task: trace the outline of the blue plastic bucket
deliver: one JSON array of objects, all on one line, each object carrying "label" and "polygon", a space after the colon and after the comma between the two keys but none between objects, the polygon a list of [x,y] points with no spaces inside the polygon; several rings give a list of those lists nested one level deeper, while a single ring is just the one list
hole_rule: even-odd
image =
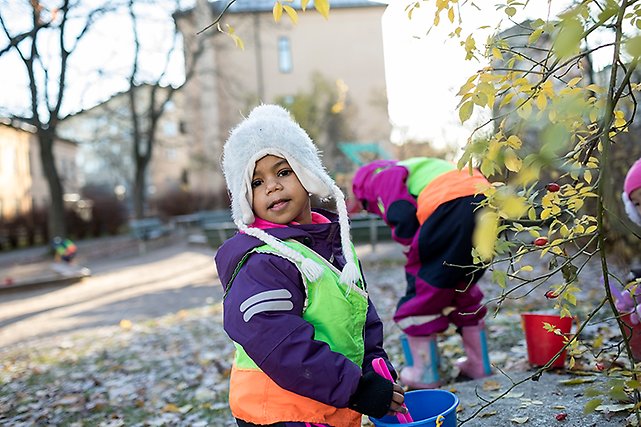
[{"label": "blue plastic bucket", "polygon": [[440,414],[443,418],[440,427],[457,427],[456,409],[459,403],[458,397],[449,391],[437,389],[425,389],[412,391],[405,393],[405,401],[414,422],[405,424],[400,424],[396,416],[386,416],[378,419],[370,417],[370,419],[376,427],[402,426],[413,427],[417,426],[428,427],[437,427],[436,421]]}]

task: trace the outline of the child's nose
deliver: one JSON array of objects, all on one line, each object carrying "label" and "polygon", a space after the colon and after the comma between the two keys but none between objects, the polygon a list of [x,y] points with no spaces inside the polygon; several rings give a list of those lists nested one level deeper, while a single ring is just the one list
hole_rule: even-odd
[{"label": "child's nose", "polygon": [[280,183],[277,179],[270,179],[267,183],[267,188],[268,192],[271,192],[277,190],[282,189],[282,185]]}]

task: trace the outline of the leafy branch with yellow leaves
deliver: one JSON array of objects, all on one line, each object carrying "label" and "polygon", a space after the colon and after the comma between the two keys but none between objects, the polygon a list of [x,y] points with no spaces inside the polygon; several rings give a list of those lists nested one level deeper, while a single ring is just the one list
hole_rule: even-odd
[{"label": "leafy branch with yellow leaves", "polygon": [[[626,332],[630,327],[622,321],[611,292],[610,281],[616,286],[627,285],[626,279],[617,277],[611,272],[609,254],[614,229],[639,238],[639,229],[625,218],[615,195],[620,193],[623,183],[612,180],[613,152],[626,149],[623,144],[637,120],[636,95],[639,91],[637,67],[641,53],[641,6],[638,1],[588,0],[574,2],[556,16],[519,21],[515,20],[528,1],[508,0],[495,7],[510,25],[509,29],[498,29],[483,43],[477,42],[473,31],[465,36],[463,13],[481,7],[478,2],[460,2],[456,0],[435,0],[434,26],[441,24],[440,15],[445,11],[450,24],[456,28],[449,35],[459,41],[467,60],[478,59],[486,63],[460,87],[458,111],[462,124],[471,119],[475,112],[484,111],[490,118],[479,124],[471,134],[458,164],[460,169],[478,167],[493,183],[483,191],[487,198],[479,212],[474,251],[475,260],[489,269],[502,292],[495,301],[499,309],[504,301],[543,288],[545,297],[555,301],[555,307],[562,316],[575,316],[582,302],[579,298],[583,280],[601,280],[580,275],[585,265],[593,258],[602,266],[603,297],[600,303],[584,316],[577,332],[565,341],[572,357],[584,348],[597,359],[603,351],[599,337],[589,343],[581,338],[581,331],[608,306],[610,318],[616,318],[621,334],[621,343],[629,358],[629,367],[622,372],[612,360],[608,374],[619,373],[621,391],[639,407],[641,386]],[[531,255],[548,259],[549,273],[532,277]],[[609,55],[608,65],[598,72],[594,68],[594,56],[605,52]],[[431,3],[425,0],[410,3],[406,9],[409,19],[417,9]],[[531,377],[536,380],[549,366],[545,366]],[[586,410],[599,406],[591,401]]]}]

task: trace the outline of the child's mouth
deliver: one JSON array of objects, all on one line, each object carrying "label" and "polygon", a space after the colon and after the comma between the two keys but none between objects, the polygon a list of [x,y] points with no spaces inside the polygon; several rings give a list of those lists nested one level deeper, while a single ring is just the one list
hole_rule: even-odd
[{"label": "child's mouth", "polygon": [[282,209],[287,205],[288,201],[288,200],[283,199],[275,201],[271,205],[270,203],[269,209],[277,211]]}]

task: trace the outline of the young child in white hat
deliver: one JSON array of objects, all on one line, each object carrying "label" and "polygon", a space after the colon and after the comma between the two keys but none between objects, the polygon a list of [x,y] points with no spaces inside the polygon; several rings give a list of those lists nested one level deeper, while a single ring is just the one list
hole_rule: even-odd
[{"label": "young child in white hat", "polygon": [[624,190],[622,194],[622,198],[624,203],[626,212],[629,218],[636,224],[641,226],[641,159],[639,159],[629,169],[624,182]]},{"label": "young child in white hat", "polygon": [[[369,298],[351,241],[344,196],[321,164],[318,151],[305,131],[293,120],[285,109],[275,105],[257,106],[231,133],[224,147],[222,167],[231,197],[232,216],[240,232],[220,246],[215,258],[219,276],[224,289],[224,327],[237,349],[231,374],[229,398],[231,410],[239,426],[269,425],[282,427],[313,426],[360,427],[362,414],[380,417],[388,413],[405,412],[403,391],[398,385],[376,374],[371,365],[373,359],[383,357],[396,379],[396,375],[383,348],[383,326]],[[338,214],[311,208],[311,194],[323,199],[334,198]]]}]

